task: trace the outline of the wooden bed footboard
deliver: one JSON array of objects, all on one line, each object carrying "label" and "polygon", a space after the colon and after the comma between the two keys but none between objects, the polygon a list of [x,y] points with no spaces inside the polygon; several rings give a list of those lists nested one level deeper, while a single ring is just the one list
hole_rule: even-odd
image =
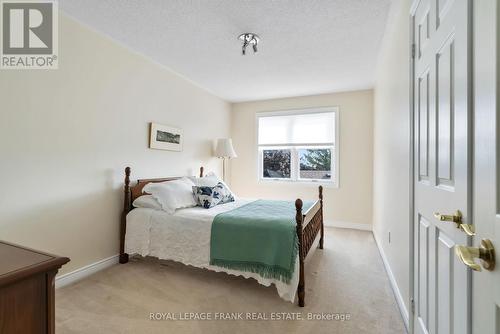
[{"label": "wooden bed footboard", "polygon": [[311,248],[319,233],[320,235],[319,248],[323,249],[324,230],[323,217],[323,187],[319,185],[319,200],[304,213],[302,211],[303,203],[301,199],[297,199],[295,202],[296,212],[296,226],[299,245],[299,282],[297,290],[299,304],[300,308],[305,306],[305,291],[304,262]]}]

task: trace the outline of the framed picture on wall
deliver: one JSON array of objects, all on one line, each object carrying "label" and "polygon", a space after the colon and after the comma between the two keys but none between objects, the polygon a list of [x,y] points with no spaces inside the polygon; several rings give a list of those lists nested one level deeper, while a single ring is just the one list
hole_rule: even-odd
[{"label": "framed picture on wall", "polygon": [[181,129],[169,126],[159,124],[155,123],[150,123],[150,139],[149,148],[153,149],[157,149],[175,151],[182,151],[183,145],[183,133]]}]

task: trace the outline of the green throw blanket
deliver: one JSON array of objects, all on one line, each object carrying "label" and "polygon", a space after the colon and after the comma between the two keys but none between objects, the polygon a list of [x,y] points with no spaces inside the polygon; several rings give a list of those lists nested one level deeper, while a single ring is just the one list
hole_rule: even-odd
[{"label": "green throw blanket", "polygon": [[[288,284],[291,280],[298,252],[298,241],[296,232],[295,205],[293,201],[280,201],[258,200],[230,211],[219,214],[214,218],[211,231],[210,264],[221,267],[242,271],[257,273],[262,277],[280,280]],[[315,202],[306,200],[303,205],[303,212],[307,211]]]}]

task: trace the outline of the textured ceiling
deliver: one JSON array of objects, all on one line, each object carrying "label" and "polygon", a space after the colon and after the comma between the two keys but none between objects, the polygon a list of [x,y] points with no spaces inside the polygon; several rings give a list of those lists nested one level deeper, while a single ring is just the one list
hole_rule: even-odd
[{"label": "textured ceiling", "polygon": [[[369,88],[373,85],[376,60],[385,28],[391,0],[174,0],[59,0],[60,7],[63,11],[81,22],[182,75],[216,95],[232,102],[324,93]],[[258,53],[254,55],[249,49],[246,56],[241,56],[241,42],[236,38],[243,32],[255,32],[262,38]]]}]

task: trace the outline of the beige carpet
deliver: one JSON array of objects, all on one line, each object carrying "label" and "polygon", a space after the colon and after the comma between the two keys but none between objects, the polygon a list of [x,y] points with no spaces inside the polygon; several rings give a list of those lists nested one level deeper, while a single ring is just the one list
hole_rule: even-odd
[{"label": "beige carpet", "polygon": [[[71,333],[218,333],[353,333],[400,334],[406,332],[372,235],[368,232],[343,229],[326,228],[325,233],[325,250],[317,250],[306,264],[306,308],[300,308],[279,298],[274,287],[266,288],[251,280],[189,267],[176,263],[151,259],[134,259],[126,265],[117,265],[70,286],[56,290],[56,328],[58,334]],[[215,319],[216,313],[242,313],[244,318],[251,312],[255,316],[276,317],[279,312],[301,313],[303,319],[293,321],[269,320],[150,320],[150,313],[169,313],[179,319],[179,313],[204,312]],[[349,315],[349,320],[307,320],[308,312],[333,316],[337,313]]]}]

